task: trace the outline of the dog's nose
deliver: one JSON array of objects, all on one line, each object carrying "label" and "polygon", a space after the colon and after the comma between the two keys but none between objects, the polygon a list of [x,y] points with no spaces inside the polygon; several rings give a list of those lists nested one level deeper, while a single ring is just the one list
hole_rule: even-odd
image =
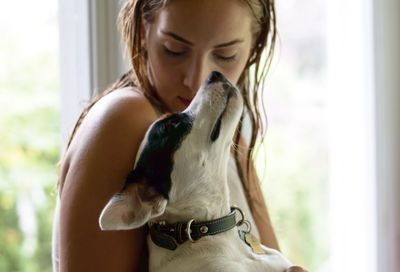
[{"label": "dog's nose", "polygon": [[207,80],[207,82],[208,84],[217,82],[222,81],[226,80],[225,79],[225,78],[222,73],[221,73],[217,71],[212,71]]}]

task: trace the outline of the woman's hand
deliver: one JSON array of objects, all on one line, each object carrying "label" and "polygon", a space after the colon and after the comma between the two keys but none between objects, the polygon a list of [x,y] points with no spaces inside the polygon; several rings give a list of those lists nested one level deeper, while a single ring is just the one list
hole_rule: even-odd
[{"label": "woman's hand", "polygon": [[293,266],[289,268],[284,272],[305,272],[307,271],[302,268],[298,266]]}]

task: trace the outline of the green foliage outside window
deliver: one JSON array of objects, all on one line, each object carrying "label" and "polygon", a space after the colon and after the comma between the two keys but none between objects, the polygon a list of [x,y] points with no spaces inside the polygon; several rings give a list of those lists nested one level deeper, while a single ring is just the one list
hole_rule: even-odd
[{"label": "green foliage outside window", "polygon": [[[51,272],[51,228],[54,206],[57,171],[56,166],[60,153],[60,129],[58,67],[58,35],[56,15],[56,4],[48,1],[39,6],[34,2],[15,2],[1,3],[0,14],[0,32],[2,36],[0,42],[0,110],[0,271],[14,272],[18,271],[41,272]],[[19,9],[22,13],[16,16],[13,12]],[[24,10],[18,8],[14,5],[25,5]],[[37,5],[34,9],[28,6]]]}]

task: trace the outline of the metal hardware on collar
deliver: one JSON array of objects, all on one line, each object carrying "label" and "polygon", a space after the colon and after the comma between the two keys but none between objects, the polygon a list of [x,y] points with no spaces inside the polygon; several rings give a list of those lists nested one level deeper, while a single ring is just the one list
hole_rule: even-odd
[{"label": "metal hardware on collar", "polygon": [[156,222],[152,221],[150,223],[150,221],[147,223],[149,227],[153,226],[154,224],[165,225],[166,225],[166,221],[163,220],[163,221]]},{"label": "metal hardware on collar", "polygon": [[236,226],[241,226],[245,221],[245,217],[244,213],[238,206],[234,205],[230,208],[233,210],[235,210],[239,211],[240,214],[242,218],[236,223]]},{"label": "metal hardware on collar", "polygon": [[232,209],[238,210],[242,218],[236,223],[236,226],[240,227],[240,226],[244,225],[246,226],[246,230],[243,231],[246,233],[250,233],[251,229],[252,229],[251,224],[248,220],[245,219],[245,215],[243,211],[238,207],[234,205],[233,207],[232,205]]},{"label": "metal hardware on collar", "polygon": [[192,219],[188,221],[186,229],[186,233],[189,240],[190,241],[193,243],[196,241],[191,237],[191,225],[194,221],[194,219]]},{"label": "metal hardware on collar", "polygon": [[208,232],[208,227],[204,225],[205,226],[201,226],[200,228],[200,232],[204,234]]},{"label": "metal hardware on collar", "polygon": [[243,232],[250,233],[252,229],[252,228],[251,224],[248,220],[244,220],[243,223],[245,226],[246,224],[247,230],[246,230]]}]

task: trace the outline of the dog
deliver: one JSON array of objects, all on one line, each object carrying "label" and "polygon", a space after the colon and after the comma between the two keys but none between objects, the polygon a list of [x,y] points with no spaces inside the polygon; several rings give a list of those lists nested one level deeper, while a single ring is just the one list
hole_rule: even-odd
[{"label": "dog", "polygon": [[[243,99],[239,91],[220,72],[212,72],[206,81],[200,88],[190,105],[184,111],[170,114],[155,121],[148,129],[138,151],[133,171],[130,172],[121,191],[112,197],[101,213],[99,223],[102,230],[124,230],[137,228],[149,224],[148,246],[149,250],[149,270],[161,272],[184,271],[251,271],[283,272],[290,267],[290,262],[277,251],[263,246],[256,242],[249,241],[248,230],[241,229],[250,226],[240,209],[230,206],[227,178],[227,170],[233,136],[243,110]],[[236,223],[236,212],[242,218]]]}]

